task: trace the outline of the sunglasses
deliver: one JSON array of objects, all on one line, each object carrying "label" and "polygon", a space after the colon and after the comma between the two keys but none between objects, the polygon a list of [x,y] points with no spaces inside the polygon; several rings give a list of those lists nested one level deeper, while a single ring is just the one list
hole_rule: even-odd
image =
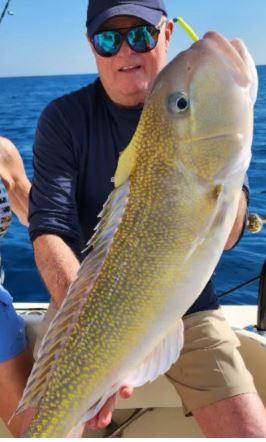
[{"label": "sunglasses", "polygon": [[112,57],[118,53],[125,40],[132,50],[138,53],[146,53],[154,49],[157,45],[160,32],[160,29],[166,21],[156,27],[148,24],[129,28],[124,28],[113,30],[108,30],[95,33],[90,39],[91,42],[97,54],[104,57]]}]

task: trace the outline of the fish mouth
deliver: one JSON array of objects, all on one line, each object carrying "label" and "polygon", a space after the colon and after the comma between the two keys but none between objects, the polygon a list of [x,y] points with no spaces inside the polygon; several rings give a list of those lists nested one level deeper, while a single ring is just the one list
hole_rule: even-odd
[{"label": "fish mouth", "polygon": [[230,66],[232,74],[237,82],[240,86],[245,87],[249,85],[254,80],[254,76],[252,73],[253,66],[247,50],[245,46],[242,41],[237,39],[229,41],[222,36],[218,33],[214,32],[209,32],[204,35],[203,40],[200,40],[193,45],[195,47],[201,47],[205,53],[213,53],[213,51],[217,50],[224,55],[224,60],[228,62],[228,67]]},{"label": "fish mouth", "polygon": [[224,139],[229,139],[231,138],[240,141],[243,139],[244,135],[241,133],[228,133],[224,132],[226,133],[214,134],[205,134],[197,137],[193,136],[190,138],[185,138],[179,139],[186,144],[194,143],[211,140],[215,141],[216,140],[218,141]]}]

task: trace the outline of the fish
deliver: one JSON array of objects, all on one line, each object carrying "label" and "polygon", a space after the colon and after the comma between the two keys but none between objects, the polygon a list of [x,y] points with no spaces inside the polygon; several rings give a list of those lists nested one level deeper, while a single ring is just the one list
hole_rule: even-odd
[{"label": "fish", "polygon": [[93,236],[88,243],[88,252],[66,297],[45,335],[17,412],[35,409],[34,415],[27,433],[27,437],[64,437],[78,434],[81,425],[96,415],[107,400],[122,387],[128,385],[136,387],[152,381],[167,371],[178,358],[183,345],[183,316],[204,289],[220,258],[235,220],[245,175],[250,162],[253,131],[253,110],[258,88],[258,81],[255,65],[244,43],[237,39],[230,42],[218,33],[207,33],[202,39],[175,57],[158,75],[149,93],[136,131],[131,141],[120,157],[113,181],[114,187],[100,215],[100,221]]}]

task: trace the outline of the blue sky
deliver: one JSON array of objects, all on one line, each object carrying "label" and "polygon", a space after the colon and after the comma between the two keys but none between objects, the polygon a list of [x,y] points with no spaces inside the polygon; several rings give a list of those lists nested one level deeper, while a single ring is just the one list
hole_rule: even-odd
[{"label": "blue sky", "polygon": [[[14,16],[6,16],[0,26],[0,76],[46,75],[96,72],[96,67],[85,38],[85,20],[87,4],[87,0],[11,0],[10,9],[14,12]],[[219,31],[229,38],[240,37],[246,42],[257,64],[266,64],[266,39],[265,35],[266,17],[266,0],[183,0],[164,0],[170,17],[179,16],[184,17],[201,37],[208,30]],[[182,30],[177,25],[169,54],[169,59],[192,43]],[[7,0],[0,0],[0,13],[4,6]]]}]

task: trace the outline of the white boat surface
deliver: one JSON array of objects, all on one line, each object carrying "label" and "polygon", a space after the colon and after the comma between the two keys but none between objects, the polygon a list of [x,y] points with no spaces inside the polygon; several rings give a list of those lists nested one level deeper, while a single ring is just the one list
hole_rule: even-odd
[{"label": "white boat surface", "polygon": [[[173,387],[164,375],[154,382],[137,389],[131,399],[125,400],[119,399],[112,423],[106,430],[87,431],[84,436],[90,438],[101,437],[112,437],[161,438],[204,437],[194,418],[184,416],[180,398]],[[239,305],[222,306],[223,311],[229,323],[235,331],[241,343],[240,350],[247,367],[253,375],[258,392],[266,406],[266,379],[265,375],[266,357],[266,334],[258,333],[254,326],[257,322],[257,306]],[[47,308],[47,304],[39,303],[15,303],[15,309],[26,318],[28,335],[31,347],[33,347],[37,329]],[[0,419],[0,438],[13,437]]]}]

